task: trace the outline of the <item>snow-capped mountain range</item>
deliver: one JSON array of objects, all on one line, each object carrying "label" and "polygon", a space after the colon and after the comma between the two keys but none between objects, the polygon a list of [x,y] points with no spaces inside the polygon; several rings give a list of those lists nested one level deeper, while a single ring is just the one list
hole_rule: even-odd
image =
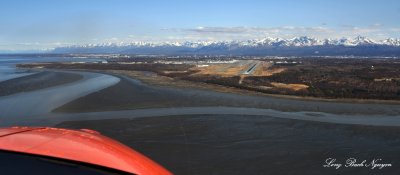
[{"label": "snow-capped mountain range", "polygon": [[273,38],[269,37],[259,39],[240,41],[198,41],[190,42],[192,41],[176,42],[161,42],[157,43],[147,42],[133,42],[129,43],[121,42],[113,42],[96,44],[78,45],[68,46],[71,47],[82,47],[86,48],[97,47],[108,47],[112,46],[119,47],[127,46],[144,47],[174,46],[179,47],[185,47],[198,48],[211,45],[226,45],[247,46],[251,47],[268,46],[293,46],[300,47],[311,46],[334,45],[350,46],[367,45],[379,45],[400,46],[400,39],[394,38],[390,38],[383,40],[376,41],[362,36],[358,36],[354,38],[327,39],[320,40],[311,37],[304,36],[300,37],[296,37],[291,39]]},{"label": "snow-capped mountain range", "polygon": [[366,37],[358,36],[354,38],[326,39],[322,40],[305,36],[288,39],[266,37],[261,39],[238,41],[203,41],[167,42],[151,43],[153,42],[109,43],[78,45],[56,48],[52,52],[59,53],[114,53],[137,54],[227,54],[250,55],[296,55],[297,53],[314,55],[319,53],[338,55],[336,54],[353,55],[400,55],[400,39],[390,38],[378,41],[370,39]]}]

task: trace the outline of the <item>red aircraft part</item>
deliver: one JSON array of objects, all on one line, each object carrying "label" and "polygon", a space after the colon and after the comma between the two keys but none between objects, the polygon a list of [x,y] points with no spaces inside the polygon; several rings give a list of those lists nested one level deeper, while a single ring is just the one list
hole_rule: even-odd
[{"label": "red aircraft part", "polygon": [[161,166],[143,155],[116,141],[102,135],[95,131],[86,129],[80,130],[72,130],[55,128],[25,127],[12,127],[10,128],[0,128],[0,150],[5,150],[38,155],[47,156],[82,162],[98,165],[140,175],[168,175],[173,174]]}]

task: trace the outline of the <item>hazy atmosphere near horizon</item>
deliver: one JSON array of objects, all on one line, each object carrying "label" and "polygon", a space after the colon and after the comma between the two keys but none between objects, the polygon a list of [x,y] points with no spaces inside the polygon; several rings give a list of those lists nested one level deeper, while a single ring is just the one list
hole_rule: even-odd
[{"label": "hazy atmosphere near horizon", "polygon": [[182,175],[322,175],[364,175],[368,174],[399,175],[400,168],[400,0],[0,0],[0,175],[27,175],[133,174]]},{"label": "hazy atmosphere near horizon", "polygon": [[38,50],[49,49],[57,47],[81,44],[116,43],[125,42],[125,43],[142,41],[151,42],[202,41],[240,40],[257,39],[268,37],[290,38],[302,36],[314,37],[319,39],[364,36],[375,40],[400,37],[400,6],[398,1],[394,0],[333,0],[329,1],[309,0],[296,1],[290,0],[271,1],[267,0],[251,0],[247,1],[229,0],[209,0],[195,1],[173,0],[166,1],[148,0],[95,0],[82,1],[74,0],[61,0],[57,1],[45,0],[30,1],[16,0],[5,0],[1,2],[0,19],[1,24],[0,33],[0,51],[5,52],[9,51]]}]

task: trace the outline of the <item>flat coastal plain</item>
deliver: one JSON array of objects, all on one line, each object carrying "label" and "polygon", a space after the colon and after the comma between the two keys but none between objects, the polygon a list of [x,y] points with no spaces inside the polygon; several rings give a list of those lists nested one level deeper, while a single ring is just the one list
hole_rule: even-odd
[{"label": "flat coastal plain", "polygon": [[[347,103],[283,98],[225,91],[217,91],[191,86],[153,85],[118,72],[105,73],[120,79],[117,83],[70,101],[56,108],[35,123],[29,123],[35,126],[51,121],[52,126],[76,129],[85,128],[92,129],[117,140],[145,154],[176,174],[367,174],[371,173],[386,174],[394,174],[400,171],[398,155],[400,154],[400,130],[398,126],[389,126],[400,122],[397,118],[400,113],[399,105],[393,104],[359,103]],[[82,80],[72,71],[61,74],[47,70],[42,72],[0,84],[9,92],[22,82],[29,82],[27,87],[36,87],[13,92],[14,94],[34,92],[40,88],[57,88]],[[367,160],[382,159],[382,163],[389,163],[394,166],[381,169],[359,168],[327,168],[323,166],[328,158],[334,158],[343,163],[350,158],[355,158],[359,161]],[[360,117],[379,119],[391,119],[388,126],[373,126],[376,122],[360,124],[346,123],[339,124],[334,122]],[[302,118],[324,119],[334,114],[333,122],[323,122],[303,120]],[[196,111],[196,109],[224,110],[235,114],[212,113],[207,111]],[[60,83],[42,86],[42,81],[56,80],[49,75],[55,75]],[[159,111],[168,111],[173,113],[158,116],[147,115]],[[143,80],[154,75],[147,72],[142,72]],[[250,111],[263,110],[262,114],[253,115]],[[295,115],[296,119],[281,117]]]}]

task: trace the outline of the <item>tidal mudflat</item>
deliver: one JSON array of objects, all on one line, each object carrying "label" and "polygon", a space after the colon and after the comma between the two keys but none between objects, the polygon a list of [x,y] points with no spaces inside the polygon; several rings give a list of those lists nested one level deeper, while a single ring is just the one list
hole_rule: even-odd
[{"label": "tidal mudflat", "polygon": [[[397,156],[400,152],[399,119],[399,105],[391,104],[345,103],[320,101],[312,101],[219,92],[204,89],[155,86],[127,77],[118,75],[69,71],[60,71],[69,74],[79,74],[81,79],[70,82],[0,97],[1,113],[1,124],[7,126],[11,125],[52,126],[77,129],[84,128],[96,130],[142,152],[177,174],[279,174],[283,172],[287,174],[340,174],[344,173],[359,174],[373,173],[392,174],[400,171]],[[364,167],[344,167],[347,160],[353,158],[361,162],[365,160],[369,163],[374,160],[382,160],[378,163],[392,164],[391,167],[378,168]],[[341,168],[324,166],[329,158],[336,159],[336,164],[342,163]],[[21,116],[14,111],[33,114],[31,116]],[[34,75],[24,77],[29,82],[36,82],[28,79]],[[10,99],[20,99],[12,104]],[[39,105],[34,103],[41,99]],[[25,105],[18,106],[19,101]]]},{"label": "tidal mudflat", "polygon": [[117,84],[80,98],[64,105],[56,109],[55,112],[70,112],[74,113],[85,112],[123,110],[150,108],[157,108],[207,106],[219,106],[240,107],[255,108],[270,109],[287,112],[318,112],[348,115],[369,115],[396,116],[400,115],[400,109],[398,104],[356,103],[333,102],[309,100],[280,98],[279,97],[259,96],[252,94],[237,94],[226,92],[218,92],[204,89],[171,87],[156,86],[145,84],[138,80],[123,76],[117,76],[122,80]]},{"label": "tidal mudflat", "polygon": [[[385,127],[335,124],[276,118],[265,116],[233,115],[185,115],[177,116],[149,117],[130,119],[113,119],[64,122],[55,126],[75,129],[88,128],[93,129],[118,140],[136,149],[165,166],[177,174],[290,174],[307,174],[311,175],[328,174],[395,174],[400,171],[398,156],[400,152],[400,127]],[[345,160],[355,158],[359,164],[365,159],[369,164],[375,159],[382,159],[379,163],[392,164],[392,167],[379,168],[363,167],[345,167]],[[334,167],[323,167],[329,158],[337,159],[337,163],[343,163],[342,167],[338,169]]]},{"label": "tidal mudflat", "polygon": [[42,71],[44,72],[31,73],[33,74],[11,79],[6,81],[0,82],[0,96],[4,96],[22,92],[27,92],[41,89],[64,84],[73,82],[79,80],[84,77],[80,76],[82,75],[62,72]]},{"label": "tidal mudflat", "polygon": [[[54,109],[64,104],[80,97],[102,89],[117,83],[120,82],[118,78],[112,76],[101,74],[85,72],[64,72],[65,73],[60,75],[73,74],[68,76],[77,77],[82,77],[81,79],[70,82],[71,81],[64,81],[64,84],[60,84],[40,89],[33,88],[26,92],[23,91],[23,87],[21,92],[17,93],[17,92],[4,96],[0,97],[0,126],[19,125],[34,125],[38,123],[27,123],[27,121],[33,120],[38,117],[49,116],[48,114]],[[30,87],[43,87],[43,82],[37,80],[33,74],[30,80],[18,81],[8,80],[9,84],[2,85],[11,89],[3,91],[10,92],[19,84],[25,84],[25,90]],[[46,76],[43,81],[50,80],[53,76]],[[32,82],[32,85],[27,85],[23,82]],[[64,78],[62,76],[56,78]],[[62,72],[64,71],[57,71]]]}]

